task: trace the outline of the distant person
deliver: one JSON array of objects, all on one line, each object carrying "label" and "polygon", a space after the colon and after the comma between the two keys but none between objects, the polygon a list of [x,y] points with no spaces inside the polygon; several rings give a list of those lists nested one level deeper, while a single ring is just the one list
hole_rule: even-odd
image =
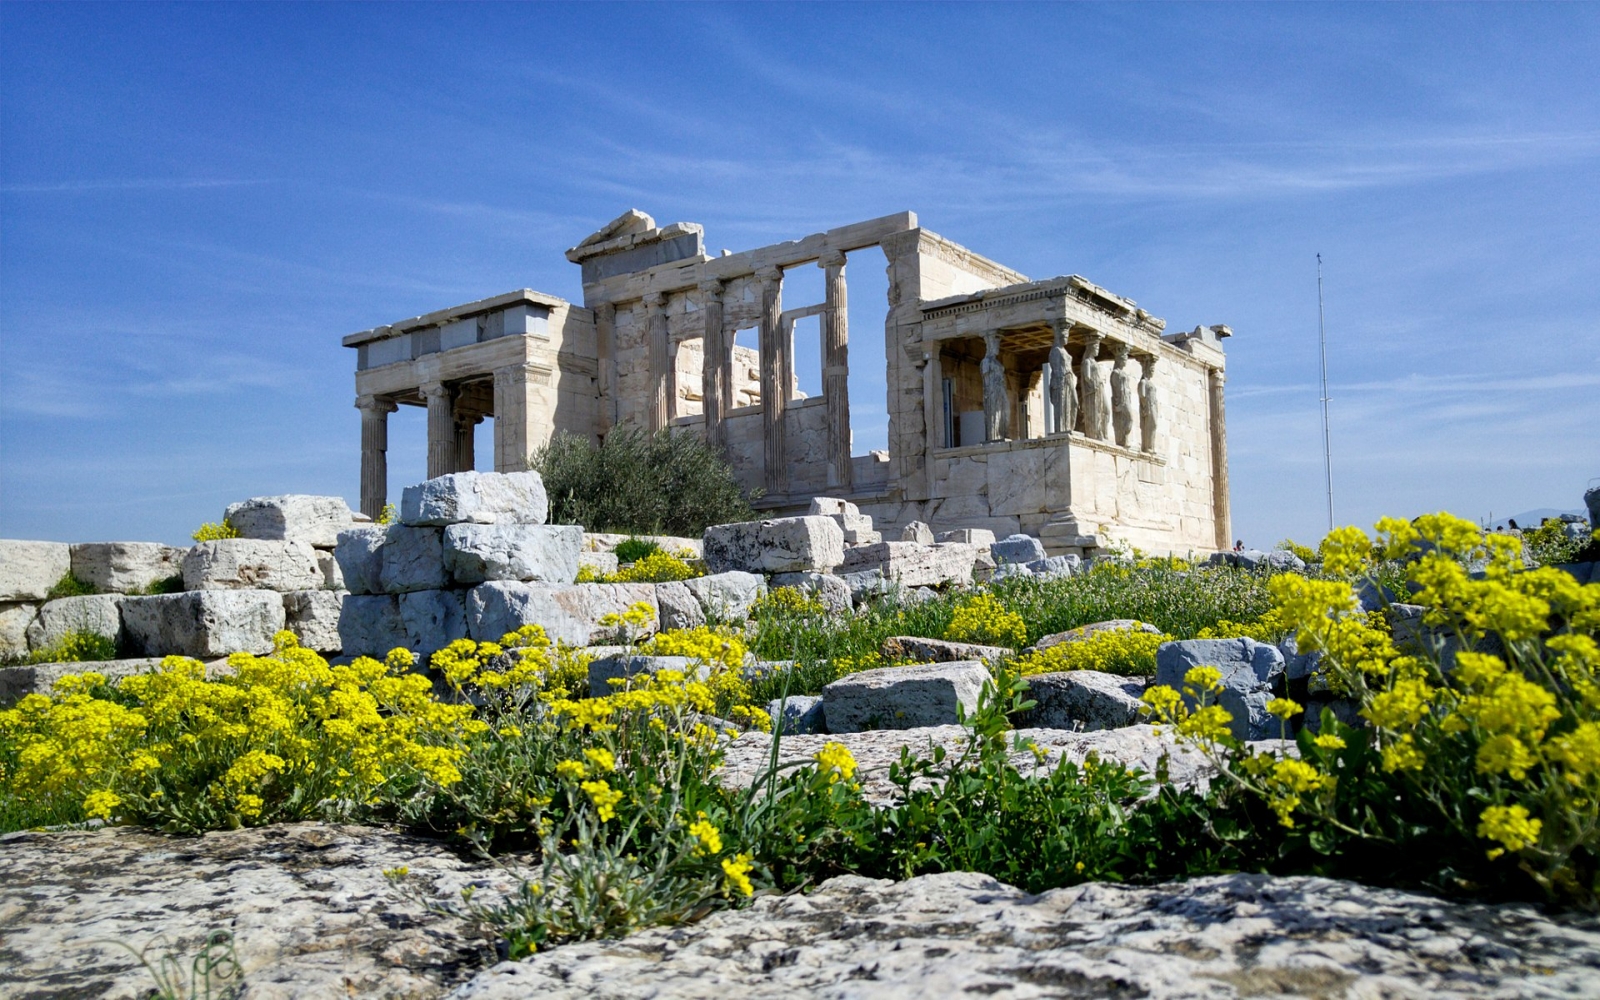
[{"label": "distant person", "polygon": [[1520,530],[1518,525],[1514,518],[1508,520],[1508,525],[1509,529],[1514,530]]},{"label": "distant person", "polygon": [[1244,551],[1244,546],[1242,540],[1236,540],[1233,550],[1235,552],[1240,552]]}]

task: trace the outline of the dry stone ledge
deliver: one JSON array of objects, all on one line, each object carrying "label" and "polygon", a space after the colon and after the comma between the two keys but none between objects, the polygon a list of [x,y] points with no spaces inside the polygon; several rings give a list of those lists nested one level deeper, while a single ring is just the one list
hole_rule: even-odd
[{"label": "dry stone ledge", "polygon": [[387,530],[382,526],[356,527],[340,533],[334,555],[346,588],[354,595],[383,594],[382,575],[382,559]]},{"label": "dry stone ledge", "polygon": [[975,710],[984,684],[990,680],[989,670],[981,661],[961,661],[931,665],[882,668],[851,674],[824,687],[822,692],[824,713],[830,732],[847,733],[871,729],[906,729],[957,723],[958,707],[969,714]]},{"label": "dry stone ledge", "polygon": [[895,636],[884,640],[880,652],[886,660],[928,663],[980,660],[992,666],[1013,655],[1013,651],[1009,648],[972,643],[965,643],[911,636]]},{"label": "dry stone ledge", "polygon": [[455,524],[444,528],[443,553],[446,572],[456,584],[471,585],[493,580],[560,583],[572,583],[577,574],[583,537],[582,526],[572,525],[507,524]]},{"label": "dry stone ledge", "polygon": [[168,595],[123,598],[121,604],[124,634],[132,650],[144,656],[179,655],[203,659],[217,658],[238,651],[263,654],[273,651],[273,636],[285,627],[286,619],[283,598],[279,592],[260,590],[207,590]]},{"label": "dry stone ledge", "polygon": [[587,646],[606,641],[613,631],[600,625],[600,619],[608,614],[623,614],[635,603],[646,603],[659,618],[655,584],[561,584],[490,582],[474,587],[467,596],[467,623],[469,636],[478,641],[497,641],[505,634],[528,624],[537,624],[543,627],[550,640],[576,646]]},{"label": "dry stone ledge", "polygon": [[338,654],[343,648],[339,633],[339,622],[345,593],[325,590],[303,590],[285,593],[283,597],[286,616],[286,627],[295,634],[302,646],[323,654]]},{"label": "dry stone ledge", "polygon": [[677,671],[687,675],[692,674],[702,680],[709,676],[709,667],[703,663],[697,664],[693,658],[682,656],[666,656],[636,655],[624,653],[605,657],[590,662],[588,670],[588,683],[591,697],[603,697],[613,693],[619,688],[610,681],[617,680],[626,681],[637,677],[646,676],[651,677],[662,670]]},{"label": "dry stone ledge", "polygon": [[1074,629],[1041,637],[1031,649],[1036,651],[1047,649],[1060,644],[1085,640],[1106,632],[1132,631],[1136,630],[1150,634],[1162,634],[1160,629],[1155,626],[1132,619],[1115,619],[1091,623]]},{"label": "dry stone ledge", "polygon": [[245,539],[301,541],[318,548],[331,548],[337,545],[337,534],[352,527],[353,515],[346,502],[340,497],[305,495],[281,495],[251,498],[228,506],[223,518]]},{"label": "dry stone ledge", "polygon": [[396,594],[411,591],[442,589],[447,583],[443,555],[442,529],[435,527],[420,527],[396,525],[387,529],[381,549],[381,567],[380,574],[381,592]]},{"label": "dry stone ledge", "polygon": [[306,542],[232,538],[198,543],[187,552],[182,561],[183,584],[186,591],[221,590],[272,590],[280,592],[320,588],[326,581],[317,561],[316,551]]},{"label": "dry stone ledge", "polygon": [[579,555],[578,562],[580,570],[587,568],[592,572],[601,575],[608,575],[616,573],[620,567],[619,560],[613,551],[581,551]]},{"label": "dry stone ledge", "polygon": [[71,569],[70,546],[65,543],[0,539],[0,602],[43,601],[49,592]]},{"label": "dry stone ledge", "polygon": [[702,539],[677,536],[653,535],[634,535],[622,533],[585,532],[583,536],[583,549],[584,553],[613,554],[618,545],[631,538],[654,543],[662,550],[674,556],[687,551],[696,559],[700,558],[702,547]]},{"label": "dry stone ledge", "polygon": [[96,661],[43,663],[0,668],[0,707],[5,707],[30,694],[52,694],[57,683],[65,676],[93,672],[100,673],[112,682],[135,674],[153,672],[163,662],[161,657]]},{"label": "dry stone ledge", "polygon": [[692,591],[682,582],[663,582],[655,585],[661,630],[694,628],[706,624],[706,617],[700,602]]},{"label": "dry stone ledge", "polygon": [[833,518],[819,514],[712,526],[706,529],[703,538],[703,557],[710,572],[740,571],[756,573],[831,572],[843,562],[845,553],[843,531]]},{"label": "dry stone ledge", "polygon": [[[1266,704],[1283,684],[1285,669],[1284,656],[1277,647],[1247,638],[1228,639],[1196,639],[1164,643],[1158,648],[1155,684],[1168,686],[1182,692],[1184,675],[1196,666],[1211,666],[1221,671],[1223,689],[1215,699],[1232,717],[1231,729],[1235,738],[1242,740],[1265,739],[1280,733],[1280,722],[1266,711]],[[1193,708],[1194,700],[1185,695],[1185,702]]]},{"label": "dry stone ledge", "polygon": [[937,533],[936,542],[946,543],[951,542],[976,545],[988,549],[996,540],[994,532],[988,529],[972,528],[965,528]]},{"label": "dry stone ledge", "polygon": [[854,503],[837,498],[817,497],[810,502],[809,515],[830,517],[838,523],[843,533],[845,546],[876,543],[882,540],[881,534],[875,530],[871,516],[862,514]]},{"label": "dry stone ledge", "polygon": [[74,577],[101,593],[136,594],[145,592],[151,586],[181,574],[186,549],[151,542],[104,542],[75,544],[71,546],[71,572]]},{"label": "dry stone ledge", "polygon": [[977,552],[974,547],[962,544],[926,544],[915,541],[893,541],[853,547],[846,551],[841,569],[843,573],[876,572],[886,580],[895,581],[904,587],[937,586],[952,584],[970,584]]},{"label": "dry stone ledge", "polygon": [[700,603],[702,611],[707,619],[722,622],[742,620],[748,616],[751,606],[767,592],[766,580],[762,575],[738,571],[725,571],[681,581]]},{"label": "dry stone ledge", "polygon": [[503,473],[468,471],[441,476],[404,489],[399,519],[403,525],[440,527],[460,523],[494,524],[498,523],[545,524],[548,512],[548,499],[539,473],[530,471]]},{"label": "dry stone ledge", "polygon": [[122,599],[119,595],[102,594],[65,598],[45,603],[39,610],[38,617],[27,629],[27,640],[29,648],[36,651],[54,647],[72,633],[90,633],[117,641],[122,632],[122,620],[119,606]]},{"label": "dry stone ledge", "polygon": [[0,604],[0,656],[20,656],[28,653],[27,630],[37,617],[39,605],[32,603]]},{"label": "dry stone ledge", "polygon": [[992,557],[1000,564],[1018,564],[1025,565],[1044,560],[1047,554],[1040,540],[1032,536],[1024,534],[1013,534],[990,545]]},{"label": "dry stone ledge", "polygon": [[479,900],[495,902],[512,888],[511,877],[496,865],[470,862],[436,842],[379,828],[304,823],[177,837],[131,828],[7,835],[0,839],[0,936],[6,956],[0,991],[14,1000],[67,996],[133,998],[150,994],[152,977],[117,941],[139,949],[164,934],[167,947],[187,965],[213,929],[229,929],[243,973],[244,996],[274,999],[356,997],[395,1000],[439,997],[494,959],[483,938],[463,921],[441,915],[395,890],[382,873],[387,869],[408,867],[410,884],[432,901],[459,903],[461,888],[474,885]]},{"label": "dry stone ledge", "polygon": [[1147,685],[1143,678],[1121,676],[1093,670],[1078,670],[1027,676],[1029,688],[1026,697],[1036,702],[1036,706],[1017,719],[1018,725],[1054,729],[1092,731],[1121,728],[1141,722],[1141,697]]},{"label": "dry stone ledge", "polygon": [[453,1000],[576,1000],[598,996],[611,1000],[789,1000],[798,996],[871,1000],[908,997],[1084,997],[1165,1000],[1242,997],[1549,998],[1592,995],[1600,959],[1600,925],[1588,917],[1552,919],[1530,906],[1470,904],[1332,879],[1236,874],[1149,886],[1092,883],[1031,895],[976,872],[928,874],[900,882],[845,875],[825,881],[815,893],[762,897],[745,909],[722,911],[692,925],[647,930],[624,939],[567,945],[488,969],[451,995]]},{"label": "dry stone ledge", "polygon": [[394,648],[409,647],[405,627],[400,615],[398,596],[392,595],[363,595],[351,594],[343,600],[337,626],[341,650],[347,656],[370,656],[381,658]]}]

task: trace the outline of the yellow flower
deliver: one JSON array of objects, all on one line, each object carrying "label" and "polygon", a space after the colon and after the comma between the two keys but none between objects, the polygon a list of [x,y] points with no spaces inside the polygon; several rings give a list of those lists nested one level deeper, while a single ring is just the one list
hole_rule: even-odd
[{"label": "yellow flower", "polygon": [[1488,851],[1491,860],[1506,851],[1518,852],[1537,843],[1542,827],[1542,820],[1531,818],[1527,809],[1520,805],[1487,807],[1481,814],[1477,832],[1480,837],[1498,841],[1504,848]]},{"label": "yellow flower", "polygon": [[725,875],[726,886],[748,897],[754,893],[753,885],[748,877],[748,873],[752,867],[750,854],[739,854],[735,857],[723,859],[721,865]]},{"label": "yellow flower", "polygon": [[605,823],[615,817],[615,806],[623,799],[623,792],[612,789],[606,780],[582,782],[581,787],[588,795],[595,806],[600,820]]},{"label": "yellow flower", "polygon": [[555,770],[558,777],[565,780],[579,780],[586,774],[587,769],[583,763],[575,760],[563,760],[557,764]]},{"label": "yellow flower", "polygon": [[1285,720],[1304,711],[1303,706],[1289,698],[1274,698],[1267,703],[1266,710],[1271,714]]},{"label": "yellow flower", "polygon": [[983,593],[965,600],[956,607],[950,624],[944,634],[944,638],[955,641],[982,643],[1016,648],[1026,641],[1026,624],[1021,616],[1005,607],[991,594]]},{"label": "yellow flower", "polygon": [[846,746],[840,743],[830,741],[813,756],[824,772],[831,772],[830,781],[849,780],[853,775],[857,767],[857,763]]},{"label": "yellow flower", "polygon": [[602,748],[590,748],[583,751],[584,755],[589,761],[595,773],[606,773],[616,771],[615,757],[609,750]]},{"label": "yellow flower", "polygon": [[697,839],[698,843],[695,849],[695,853],[702,856],[720,853],[722,849],[722,843],[718,829],[706,819],[706,812],[699,812],[699,819],[688,827],[689,834]]},{"label": "yellow flower", "polygon": [[1368,568],[1372,561],[1372,543],[1364,531],[1353,525],[1336,529],[1328,534],[1319,545],[1319,556],[1325,572],[1333,575],[1349,577]]},{"label": "yellow flower", "polygon": [[1331,750],[1344,749],[1347,743],[1341,738],[1332,734],[1319,734],[1313,738],[1313,744],[1320,749]]},{"label": "yellow flower", "polygon": [[83,801],[83,809],[86,815],[92,818],[107,820],[111,819],[114,810],[122,803],[122,799],[114,793],[107,790],[97,790],[88,794]]},{"label": "yellow flower", "polygon": [[1411,735],[1407,734],[1384,746],[1381,752],[1382,763],[1385,771],[1398,772],[1420,770],[1426,762],[1424,755],[1417,748]]},{"label": "yellow flower", "polygon": [[1189,690],[1197,696],[1203,693],[1214,693],[1222,690],[1222,675],[1220,670],[1213,666],[1197,666],[1186,672],[1184,679],[1185,688]]}]

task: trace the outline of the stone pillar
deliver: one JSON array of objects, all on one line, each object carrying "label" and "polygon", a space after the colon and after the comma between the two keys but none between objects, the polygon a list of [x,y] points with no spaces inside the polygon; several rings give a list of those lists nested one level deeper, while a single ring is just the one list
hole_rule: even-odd
[{"label": "stone pillar", "polygon": [[771,267],[757,273],[762,285],[762,307],[759,345],[761,366],[761,400],[764,436],[765,489],[768,495],[781,496],[787,493],[787,454],[785,444],[785,416],[789,390],[787,354],[781,319],[781,268]]},{"label": "stone pillar", "polygon": [[1079,423],[1084,434],[1093,439],[1104,441],[1110,436],[1110,406],[1109,393],[1104,374],[1098,363],[1097,358],[1103,335],[1092,331],[1087,338],[1080,365],[1080,400],[1081,418]]},{"label": "stone pillar", "polygon": [[361,454],[360,511],[376,522],[386,504],[387,474],[386,454],[387,446],[387,415],[397,410],[397,404],[387,398],[370,395],[359,396],[355,405],[361,412]]},{"label": "stone pillar", "polygon": [[1042,427],[1042,421],[1036,423],[1034,416],[1033,402],[1037,394],[1041,400],[1041,417],[1043,407],[1041,389],[1044,371],[1037,369],[1026,374],[1020,395],[1019,414],[1022,438],[1029,439],[1043,436],[1047,429]]},{"label": "stone pillar", "polygon": [[648,397],[648,428],[652,433],[661,431],[668,426],[670,415],[668,392],[670,378],[668,370],[669,359],[667,317],[665,312],[666,296],[659,291],[645,297],[644,301],[647,309],[647,326],[646,337],[650,383],[650,393]]},{"label": "stone pillar", "polygon": [[533,399],[536,374],[528,364],[521,363],[494,371],[494,414],[495,472],[523,471],[528,469],[533,437],[530,416],[539,411]]},{"label": "stone pillar", "polygon": [[702,297],[703,341],[702,401],[706,440],[716,450],[726,446],[725,417],[732,404],[731,359],[724,329],[724,315],[722,298],[724,284],[721,280],[709,279],[700,283],[699,288]]},{"label": "stone pillar", "polygon": [[1221,368],[1208,368],[1209,408],[1209,420],[1211,436],[1212,482],[1216,547],[1224,551],[1232,547],[1231,519],[1227,457],[1224,393],[1225,374]]},{"label": "stone pillar", "polygon": [[603,436],[616,424],[617,404],[615,350],[615,305],[610,302],[602,302],[594,307],[597,347],[599,402],[597,432]]},{"label": "stone pillar", "polygon": [[456,421],[456,449],[457,471],[473,471],[475,467],[475,427],[483,418],[471,415],[460,415]]},{"label": "stone pillar", "polygon": [[1139,359],[1142,369],[1142,373],[1138,388],[1142,450],[1148,453],[1154,453],[1156,449],[1155,441],[1158,432],[1159,410],[1159,395],[1153,379],[1157,358],[1153,355],[1142,355]]},{"label": "stone pillar", "polygon": [[993,442],[1005,440],[1009,435],[1010,402],[1005,368],[1000,358],[999,333],[991,332],[985,336],[986,351],[980,366],[983,391],[983,401],[986,425],[986,441]]},{"label": "stone pillar", "polygon": [[1048,387],[1051,411],[1047,433],[1066,434],[1074,429],[1077,413],[1077,382],[1072,370],[1072,360],[1066,349],[1066,335],[1071,322],[1064,320],[1054,320],[1053,324],[1054,334],[1053,344],[1049,354],[1050,376]]},{"label": "stone pillar", "polygon": [[825,269],[825,310],[820,318],[824,345],[823,370],[823,387],[828,424],[828,486],[847,493],[853,489],[852,444],[848,391],[848,327],[846,269],[846,255],[839,251],[830,251],[819,258],[818,265]]},{"label": "stone pillar", "polygon": [[1110,379],[1112,419],[1116,445],[1131,448],[1138,447],[1134,440],[1134,431],[1136,423],[1136,381],[1133,373],[1128,370],[1129,344],[1120,341],[1113,343],[1114,364]]},{"label": "stone pillar", "polygon": [[458,471],[456,426],[453,394],[447,386],[440,382],[432,382],[421,387],[427,403],[427,477],[431,479]]}]

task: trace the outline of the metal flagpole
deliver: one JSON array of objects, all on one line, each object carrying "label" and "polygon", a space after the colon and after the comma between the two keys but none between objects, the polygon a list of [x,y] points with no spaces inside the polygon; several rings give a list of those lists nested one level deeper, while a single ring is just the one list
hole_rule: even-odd
[{"label": "metal flagpole", "polygon": [[1319,342],[1321,369],[1321,404],[1324,460],[1327,496],[1328,528],[1330,532],[1334,529],[1333,492],[1329,422],[1329,401],[1327,371],[1325,326],[1323,299],[1322,262],[1320,252],[1316,254],[1319,313]]}]

